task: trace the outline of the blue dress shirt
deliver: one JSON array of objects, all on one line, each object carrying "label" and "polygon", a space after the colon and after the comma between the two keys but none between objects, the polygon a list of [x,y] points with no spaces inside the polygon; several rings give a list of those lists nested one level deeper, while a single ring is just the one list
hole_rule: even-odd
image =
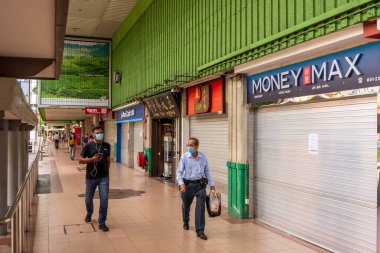
[{"label": "blue dress shirt", "polygon": [[214,181],[210,173],[206,156],[202,153],[198,151],[198,155],[196,159],[188,152],[184,153],[181,157],[178,168],[177,169],[176,178],[179,185],[183,185],[183,178],[190,180],[198,180],[203,177],[207,177],[210,187],[214,186]]}]

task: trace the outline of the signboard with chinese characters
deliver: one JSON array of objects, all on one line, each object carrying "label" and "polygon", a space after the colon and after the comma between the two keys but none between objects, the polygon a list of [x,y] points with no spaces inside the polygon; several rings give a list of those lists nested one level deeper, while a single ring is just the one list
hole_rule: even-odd
[{"label": "signboard with chinese characters", "polygon": [[219,78],[202,84],[191,87],[187,89],[187,115],[194,115],[202,113],[220,113],[220,114],[224,112],[224,92],[223,79]]},{"label": "signboard with chinese characters", "polygon": [[144,106],[143,104],[139,104],[137,105],[131,106],[124,109],[118,111],[117,114],[117,119],[116,123],[140,121],[144,119]]},{"label": "signboard with chinese characters", "polygon": [[106,114],[108,113],[109,109],[105,107],[85,107],[85,114]]},{"label": "signboard with chinese characters", "polygon": [[258,74],[252,75],[247,77],[247,85],[248,103],[271,101],[272,100],[318,94],[371,87],[380,85],[380,42],[373,43],[317,58]]},{"label": "signboard with chinese characters", "polygon": [[179,117],[180,113],[176,102],[171,92],[166,92],[162,94],[161,94],[148,98],[144,99],[144,102],[146,107],[150,113],[150,114],[153,119],[160,118],[170,118]]},{"label": "signboard with chinese characters", "polygon": [[209,111],[209,101],[210,103],[209,94],[210,86],[208,85],[204,85],[202,86],[198,86],[196,87],[195,96],[195,112],[198,113],[204,113]]}]

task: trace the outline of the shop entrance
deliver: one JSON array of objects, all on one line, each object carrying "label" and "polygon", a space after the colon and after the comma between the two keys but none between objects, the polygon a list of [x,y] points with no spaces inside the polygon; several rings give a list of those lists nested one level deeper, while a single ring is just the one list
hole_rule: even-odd
[{"label": "shop entrance", "polygon": [[172,178],[174,169],[173,166],[173,158],[175,154],[174,140],[175,136],[175,127],[173,119],[157,119],[152,121],[152,170],[151,175],[154,177],[162,177],[166,179]]}]

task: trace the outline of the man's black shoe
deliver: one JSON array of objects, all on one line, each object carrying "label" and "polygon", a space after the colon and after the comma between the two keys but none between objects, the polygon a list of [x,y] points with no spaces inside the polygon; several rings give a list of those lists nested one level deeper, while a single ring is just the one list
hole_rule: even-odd
[{"label": "man's black shoe", "polygon": [[198,237],[202,239],[202,240],[206,240],[209,238],[203,233],[198,233],[197,236]]},{"label": "man's black shoe", "polygon": [[91,221],[91,215],[87,214],[85,218],[85,222],[90,223]]},{"label": "man's black shoe", "polygon": [[189,224],[185,223],[183,225],[183,229],[185,230],[189,230]]},{"label": "man's black shoe", "polygon": [[109,228],[105,225],[107,224],[99,224],[99,229],[103,231],[104,232],[110,231],[109,230]]}]

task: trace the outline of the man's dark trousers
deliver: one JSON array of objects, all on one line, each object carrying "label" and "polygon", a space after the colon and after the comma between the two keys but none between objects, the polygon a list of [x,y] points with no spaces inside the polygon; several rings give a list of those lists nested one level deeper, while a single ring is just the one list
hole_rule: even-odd
[{"label": "man's dark trousers", "polygon": [[201,186],[199,183],[189,183],[186,186],[186,191],[181,193],[182,202],[182,206],[183,222],[188,224],[189,218],[190,207],[194,197],[196,197],[195,220],[195,225],[197,234],[204,232],[205,222],[205,208],[206,192],[206,188]]}]

